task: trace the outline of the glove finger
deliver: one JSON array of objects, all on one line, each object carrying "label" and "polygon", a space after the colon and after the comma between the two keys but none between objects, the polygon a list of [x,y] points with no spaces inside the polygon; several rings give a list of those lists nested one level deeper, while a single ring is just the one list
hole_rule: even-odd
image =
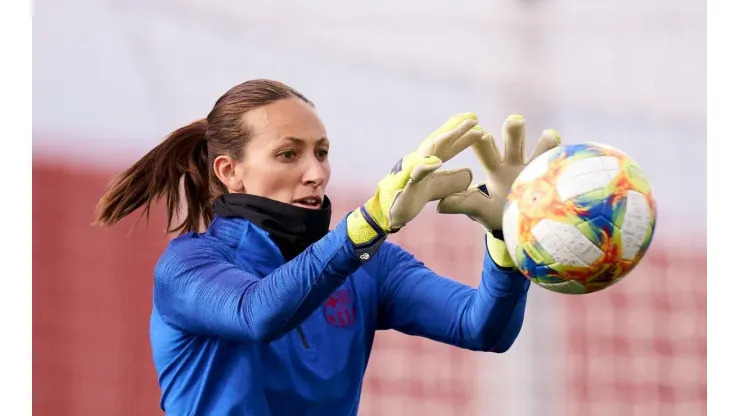
[{"label": "glove finger", "polygon": [[484,184],[480,184],[464,191],[453,194],[441,199],[437,206],[438,213],[447,214],[465,214],[473,218],[479,218],[485,213],[481,212],[488,206],[489,199],[483,191]]},{"label": "glove finger", "polygon": [[419,161],[412,169],[410,175],[410,182],[415,182],[417,183],[423,180],[432,173],[439,168],[442,164],[441,160],[435,156],[426,156]]},{"label": "glove finger", "polygon": [[548,151],[558,146],[563,142],[560,136],[554,129],[549,129],[544,131],[539,139],[535,148],[528,160],[527,163],[528,164],[539,156]]},{"label": "glove finger", "polygon": [[525,157],[524,150],[525,142],[524,138],[525,134],[525,125],[524,118],[520,115],[509,115],[504,123],[502,130],[505,149],[504,161],[513,165],[523,165]]},{"label": "glove finger", "polygon": [[441,147],[440,152],[438,155],[443,162],[453,158],[464,150],[481,140],[487,132],[478,125],[476,125],[451,144],[447,146]]},{"label": "glove finger", "polygon": [[477,125],[478,121],[477,115],[473,113],[462,113],[452,117],[439,128],[429,135],[422,143],[417,150],[420,155],[425,156],[433,155],[437,156],[444,162],[452,158],[456,153],[449,151],[460,138]]},{"label": "glove finger", "polygon": [[473,144],[473,150],[484,169],[488,172],[493,172],[501,162],[501,156],[496,144],[493,136],[489,133],[485,132],[484,136],[477,142]]},{"label": "glove finger", "polygon": [[472,181],[472,173],[470,169],[466,168],[440,171],[434,173],[429,179],[428,183],[429,194],[428,201],[440,200],[453,194],[465,191],[470,185]]}]

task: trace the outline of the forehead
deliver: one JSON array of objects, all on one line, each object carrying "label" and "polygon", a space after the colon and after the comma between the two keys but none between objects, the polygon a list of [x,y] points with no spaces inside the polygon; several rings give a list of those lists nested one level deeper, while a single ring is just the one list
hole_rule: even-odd
[{"label": "forehead", "polygon": [[307,139],[317,140],[326,136],[325,128],[314,108],[296,97],[275,102],[248,112],[244,115],[243,119],[255,138],[268,136],[275,139],[286,136]]}]

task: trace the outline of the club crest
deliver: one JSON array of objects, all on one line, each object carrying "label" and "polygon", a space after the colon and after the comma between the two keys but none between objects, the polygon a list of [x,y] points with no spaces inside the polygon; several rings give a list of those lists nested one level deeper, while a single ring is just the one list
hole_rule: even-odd
[{"label": "club crest", "polygon": [[356,313],[354,301],[352,294],[348,288],[341,288],[333,293],[323,305],[324,315],[328,322],[332,325],[338,327],[347,327],[353,325],[356,319]]}]

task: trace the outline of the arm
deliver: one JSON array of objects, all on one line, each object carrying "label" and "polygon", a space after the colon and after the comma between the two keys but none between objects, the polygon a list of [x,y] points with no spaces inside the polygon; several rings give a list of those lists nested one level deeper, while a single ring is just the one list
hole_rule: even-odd
[{"label": "arm", "polygon": [[496,352],[505,352],[513,343],[522,327],[527,293],[530,283],[519,271],[500,269],[486,253],[481,282],[477,289],[438,275],[429,269],[403,249],[387,242],[376,259],[380,279],[379,288],[381,302],[379,323],[380,329],[394,329],[407,334],[421,336],[448,344],[472,350]]},{"label": "arm", "polygon": [[263,278],[259,279],[235,266],[224,253],[200,239],[175,241],[155,267],[154,305],[165,323],[192,333],[244,341],[267,342],[279,338],[307,318],[361,264],[347,235],[345,219],[335,229],[294,259]]}]

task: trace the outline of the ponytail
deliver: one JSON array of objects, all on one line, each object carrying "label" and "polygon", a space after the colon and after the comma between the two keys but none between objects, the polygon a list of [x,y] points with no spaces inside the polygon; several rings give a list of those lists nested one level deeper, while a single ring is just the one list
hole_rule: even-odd
[{"label": "ponytail", "polygon": [[[171,133],[165,140],[116,178],[99,201],[96,210],[95,225],[112,226],[139,208],[145,206],[141,216],[148,216],[152,203],[164,198],[167,209],[167,231],[181,234],[192,231],[198,231],[202,223],[208,225],[214,217],[210,203],[209,186],[209,161],[206,137],[208,122],[204,119],[200,119]],[[173,227],[173,221],[179,210],[181,199],[181,180],[183,185],[187,212],[181,223]]]}]

